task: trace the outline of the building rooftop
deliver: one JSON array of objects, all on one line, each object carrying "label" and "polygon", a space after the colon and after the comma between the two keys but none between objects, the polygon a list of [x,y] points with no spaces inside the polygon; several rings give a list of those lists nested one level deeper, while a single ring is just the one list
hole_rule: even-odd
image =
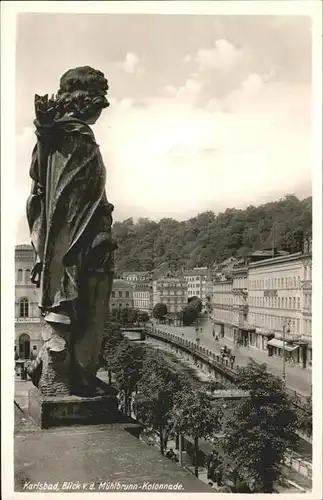
[{"label": "building rooftop", "polygon": [[169,272],[169,267],[168,263],[164,262],[162,263],[152,271],[147,274],[151,275],[151,277],[154,281],[155,280]]},{"label": "building rooftop", "polygon": [[113,287],[122,288],[133,288],[133,284],[130,282],[123,279],[114,279],[113,282]]},{"label": "building rooftop", "polygon": [[250,262],[248,266],[251,268],[259,267],[269,265],[274,265],[279,263],[297,259],[305,257],[303,256],[305,255],[301,252],[297,252],[297,253],[290,254],[276,255],[275,257],[271,257],[262,259],[255,262]]},{"label": "building rooftop", "polygon": [[147,275],[147,271],[130,271],[122,273],[122,277],[126,278],[128,276],[134,275],[138,277],[143,277]]},{"label": "building rooftop", "polygon": [[33,251],[33,247],[31,245],[27,244],[18,244],[20,245],[16,245],[15,248],[16,252],[18,250],[26,250]]},{"label": "building rooftop", "polygon": [[184,270],[183,273],[184,276],[207,276],[208,274],[208,269],[206,268],[198,268],[196,269],[192,269]]}]

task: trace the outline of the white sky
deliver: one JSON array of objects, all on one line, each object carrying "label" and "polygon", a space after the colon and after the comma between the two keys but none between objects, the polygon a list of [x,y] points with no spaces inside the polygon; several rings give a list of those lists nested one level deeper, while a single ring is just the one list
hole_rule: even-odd
[{"label": "white sky", "polygon": [[153,219],[172,216],[178,219],[186,219],[204,210],[221,211],[228,207],[242,207],[277,199],[287,193],[294,193],[301,197],[311,195],[311,31],[310,18],[297,16],[219,16],[84,14],[26,14],[19,14],[17,33],[16,72],[16,135],[17,243],[29,242],[25,213],[25,203],[30,187],[29,174],[30,154],[35,141],[33,125],[33,97],[35,93],[53,93],[57,91],[60,75],[68,69],[80,65],[90,65],[104,72],[109,81],[109,99],[111,103],[94,129],[107,167],[107,198],[115,205],[114,220],[145,215]]}]

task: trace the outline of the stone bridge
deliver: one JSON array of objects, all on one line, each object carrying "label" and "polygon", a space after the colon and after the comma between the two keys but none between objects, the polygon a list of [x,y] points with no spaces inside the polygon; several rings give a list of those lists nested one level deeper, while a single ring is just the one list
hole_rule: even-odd
[{"label": "stone bridge", "polygon": [[131,341],[145,341],[146,337],[146,328],[144,327],[132,327],[128,328],[121,328],[121,333]]}]

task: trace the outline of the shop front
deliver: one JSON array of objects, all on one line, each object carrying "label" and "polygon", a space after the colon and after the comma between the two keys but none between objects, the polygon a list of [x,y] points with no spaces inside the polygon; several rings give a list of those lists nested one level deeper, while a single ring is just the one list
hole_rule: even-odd
[{"label": "shop front", "polygon": [[266,351],[267,347],[268,341],[274,338],[274,334],[271,330],[261,328],[257,328],[251,333],[250,338],[250,344],[251,346],[260,350]]},{"label": "shop front", "polygon": [[242,346],[247,347],[250,345],[252,345],[254,332],[255,332],[255,328],[250,327],[245,321],[244,326],[234,325],[233,329],[234,337],[234,342]]},{"label": "shop front", "polygon": [[291,342],[284,341],[276,338],[273,338],[267,342],[268,352],[268,356],[283,357],[285,350],[285,360],[298,364],[300,360],[300,352],[299,345],[296,345]]},{"label": "shop front", "polygon": [[293,342],[299,346],[299,363],[301,367],[305,369],[307,368],[311,368],[312,364],[312,347],[311,342],[310,340],[305,338],[306,339],[298,339]]},{"label": "shop front", "polygon": [[218,336],[219,338],[223,338],[225,334],[225,324],[219,321],[213,320],[213,325],[215,332]]}]

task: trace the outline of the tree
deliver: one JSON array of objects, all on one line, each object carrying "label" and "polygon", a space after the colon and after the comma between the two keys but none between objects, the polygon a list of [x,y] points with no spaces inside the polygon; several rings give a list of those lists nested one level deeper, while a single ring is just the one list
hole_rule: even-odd
[{"label": "tree", "polygon": [[193,309],[197,310],[198,313],[201,312],[202,308],[202,301],[199,297],[195,296],[194,296],[188,299],[188,307],[192,308]]},{"label": "tree", "polygon": [[134,308],[128,307],[124,308],[114,308],[111,312],[111,318],[115,321],[119,322],[123,327],[129,327],[141,322],[145,322],[149,320],[149,315],[145,312]]},{"label": "tree", "polygon": [[141,377],[144,357],[144,350],[142,346],[137,344],[134,345],[125,338],[116,346],[115,355],[111,367],[117,383],[118,389],[124,393],[124,409],[126,414],[130,415],[130,406],[131,396],[135,389]]},{"label": "tree", "polygon": [[[115,222],[113,226],[114,237],[119,246],[116,255],[116,262],[117,274],[123,271],[135,270],[150,271],[163,262],[167,262],[170,269],[190,268],[198,266],[212,266],[215,261],[220,262],[230,256],[241,256],[246,257],[252,251],[272,246],[274,235],[276,248],[293,252],[299,251],[302,245],[302,240],[311,236],[312,230],[312,197],[300,201],[295,195],[288,195],[275,202],[271,202],[258,206],[250,206],[243,210],[228,208],[223,212],[216,215],[211,211],[204,212],[185,221],[179,221],[169,218],[164,218],[157,222],[142,218],[135,222],[131,218],[120,222]],[[274,223],[276,229],[272,231]]]},{"label": "tree", "polygon": [[164,455],[164,432],[168,425],[170,420],[170,413],[173,403],[174,396],[182,387],[181,381],[175,370],[172,370],[163,360],[158,358],[157,355],[148,355],[144,361],[142,377],[138,385],[138,391],[136,399],[137,416],[142,423],[158,432],[160,440],[160,451]]},{"label": "tree", "polygon": [[101,351],[101,357],[106,369],[108,370],[109,383],[111,386],[111,374],[114,363],[116,352],[117,346],[121,343],[124,338],[121,332],[121,324],[113,321],[107,321],[105,325],[103,336]]},{"label": "tree", "polygon": [[225,436],[224,445],[225,450],[238,468],[240,477],[248,483],[255,483],[258,490],[267,493],[272,493],[274,483],[281,475],[281,462],[287,448],[293,448],[297,442],[296,427],[297,419],[286,394],[282,380],[268,373],[265,364],[260,365],[251,360],[248,366],[238,369],[239,388],[250,391],[250,398],[242,400],[231,412],[226,419],[224,429]]},{"label": "tree", "polygon": [[202,302],[200,298],[196,297],[192,297],[192,300],[189,301],[187,305],[183,310],[183,323],[186,327],[187,326],[191,325],[197,318],[202,309]]},{"label": "tree", "polygon": [[163,319],[167,314],[167,307],[165,304],[161,303],[158,303],[154,306],[153,311],[153,317],[159,320]]},{"label": "tree", "polygon": [[309,436],[312,436],[312,426],[313,422],[312,411],[312,396],[307,397],[307,405],[304,407],[298,407],[297,409],[298,425],[301,431],[302,431]]},{"label": "tree", "polygon": [[221,411],[220,407],[216,409],[212,404],[211,398],[203,392],[191,389],[177,393],[175,397],[173,408],[171,412],[171,417],[174,423],[174,428],[178,434],[191,436],[194,440],[194,454],[195,474],[198,478],[198,461],[199,439],[203,438],[206,439],[213,437],[216,432],[220,429],[220,425]]},{"label": "tree", "polygon": [[182,318],[184,326],[189,326],[197,319],[198,315],[198,314],[197,310],[193,308],[189,308],[187,305],[183,310],[183,314]]},{"label": "tree", "polygon": [[145,311],[138,311],[138,315],[137,319],[139,323],[147,323],[145,322],[149,321],[149,314]]}]

